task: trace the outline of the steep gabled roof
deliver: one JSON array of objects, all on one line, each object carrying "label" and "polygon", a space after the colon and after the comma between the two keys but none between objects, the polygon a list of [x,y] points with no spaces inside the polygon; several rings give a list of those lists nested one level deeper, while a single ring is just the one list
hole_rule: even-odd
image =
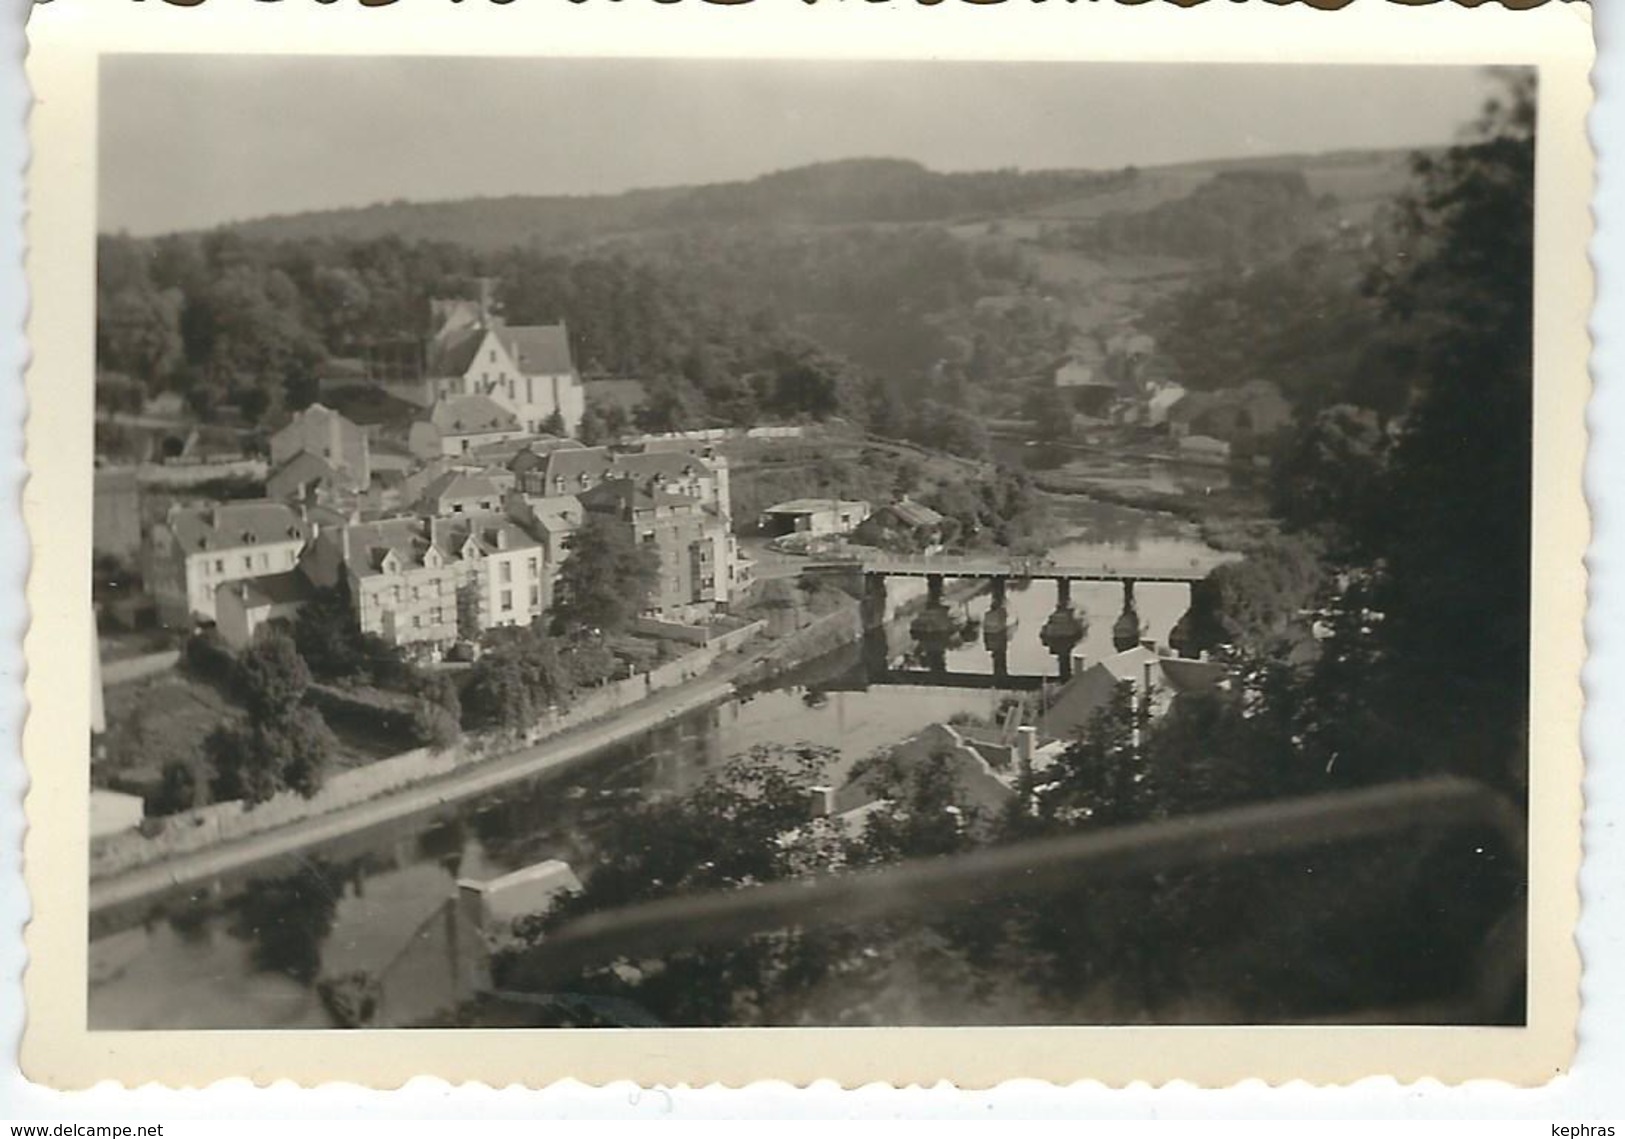
[{"label": "steep gabled roof", "polygon": [[462,377],[466,374],[473,363],[485,338],[487,330],[481,326],[454,331],[430,341],[425,366],[428,376],[432,378]]},{"label": "steep gabled roof", "polygon": [[562,323],[553,325],[515,326],[499,326],[495,331],[522,375],[559,375],[575,373],[566,327]]}]

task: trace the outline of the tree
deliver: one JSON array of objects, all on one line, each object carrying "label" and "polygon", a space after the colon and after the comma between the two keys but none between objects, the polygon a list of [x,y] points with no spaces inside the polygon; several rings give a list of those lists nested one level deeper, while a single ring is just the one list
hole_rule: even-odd
[{"label": "tree", "polygon": [[1422,383],[1401,431],[1382,490],[1390,501],[1404,504],[1367,537],[1385,572],[1374,587],[1374,607],[1382,613],[1386,695],[1410,740],[1417,767],[1447,766],[1519,790],[1526,778],[1531,526],[1533,261],[1535,80],[1533,72],[1509,75],[1507,99],[1488,106],[1473,139],[1415,163],[1418,186],[1403,213],[1401,253],[1384,265],[1376,284],[1386,318],[1415,334]]},{"label": "tree", "polygon": [[1118,681],[1106,704],[1095,711],[1080,730],[1077,740],[1064,750],[1044,776],[1045,785],[1036,791],[1036,806],[1040,818],[1076,825],[1101,826],[1143,821],[1157,811],[1158,793],[1151,783],[1142,752],[1142,733],[1148,720],[1132,681]]},{"label": "tree", "polygon": [[443,706],[425,699],[420,699],[414,702],[411,717],[410,733],[418,746],[443,750],[456,744],[460,737],[459,717]]},{"label": "tree", "polygon": [[561,566],[558,587],[559,600],[554,612],[562,629],[618,631],[646,607],[648,598],[658,585],[661,566],[658,553],[651,547],[635,542],[630,526],[602,513],[590,513],[567,542],[568,553]]},{"label": "tree", "polygon": [[1289,529],[1321,535],[1334,559],[1345,559],[1357,553],[1356,546],[1380,529],[1391,508],[1380,492],[1388,458],[1388,437],[1374,413],[1342,403],[1324,410],[1300,430],[1290,434],[1271,467],[1271,493],[1273,512]]},{"label": "tree", "polygon": [[321,714],[314,708],[299,706],[272,720],[254,720],[244,725],[220,725],[205,739],[204,750],[213,771],[212,794],[216,800],[240,799],[248,806],[256,805],[287,789],[310,799],[322,786],[330,759],[337,743]]},{"label": "tree", "polygon": [[474,666],[464,699],[464,722],[470,727],[484,729],[524,730],[536,721],[538,712],[520,663],[513,655],[497,653],[481,658]]},{"label": "tree", "polygon": [[965,799],[947,754],[938,751],[917,762],[900,762],[894,754],[882,758],[865,773],[865,782],[884,802],[869,815],[862,831],[846,855],[855,864],[881,864],[907,858],[937,857],[964,852],[976,845],[975,830],[978,815]]},{"label": "tree", "polygon": [[244,705],[253,721],[266,722],[287,718],[303,699],[310,684],[310,673],[293,640],[277,631],[267,629],[261,631],[239,660],[237,670],[237,683]]},{"label": "tree", "polygon": [[346,680],[360,677],[367,671],[359,627],[359,621],[347,582],[342,579],[335,587],[315,590],[315,595],[302,606],[294,622],[293,641],[298,653],[315,676],[328,680]]},{"label": "tree", "polygon": [[560,411],[556,408],[541,423],[540,428],[543,433],[561,438],[568,437],[568,428]]}]

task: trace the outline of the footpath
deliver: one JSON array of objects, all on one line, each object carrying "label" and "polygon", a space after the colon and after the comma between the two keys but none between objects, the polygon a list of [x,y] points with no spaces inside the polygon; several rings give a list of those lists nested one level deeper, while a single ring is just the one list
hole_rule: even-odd
[{"label": "footpath", "polygon": [[609,746],[644,733],[674,719],[731,699],[741,679],[759,680],[767,671],[784,671],[811,652],[825,651],[833,633],[845,634],[851,615],[841,613],[815,623],[778,643],[681,684],[662,689],[604,719],[570,728],[539,742],[352,805],[211,846],[179,854],[89,882],[90,914],[180,887],[205,882],[252,865],[498,789],[508,783],[563,768]]}]

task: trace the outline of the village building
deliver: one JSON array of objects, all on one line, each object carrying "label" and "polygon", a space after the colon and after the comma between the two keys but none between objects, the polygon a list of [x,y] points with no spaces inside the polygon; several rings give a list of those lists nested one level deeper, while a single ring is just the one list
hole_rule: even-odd
[{"label": "village building", "polygon": [[735,582],[731,557],[734,542],[726,520],[698,498],[665,490],[659,478],[642,480],[622,475],[605,479],[578,497],[585,512],[611,518],[628,528],[634,541],[653,550],[659,557],[660,575],[644,610],[650,615],[681,621],[704,619],[727,605]]},{"label": "village building", "polygon": [[425,461],[440,457],[461,456],[486,445],[524,438],[527,434],[514,414],[486,395],[445,395],[432,406],[427,417],[411,425],[408,445],[412,454]]},{"label": "village building", "polygon": [[802,498],[776,504],[761,512],[758,524],[763,533],[774,537],[795,534],[805,534],[812,537],[849,534],[868,518],[873,508],[867,501],[826,498]]},{"label": "village building", "polygon": [[329,588],[345,582],[354,601],[360,629],[402,648],[420,647],[433,653],[494,626],[527,626],[545,610],[542,544],[505,514],[495,512],[438,518],[411,516],[322,527],[304,563],[305,573],[318,585]]},{"label": "village building", "polygon": [[510,492],[505,499],[506,513],[538,541],[541,549],[541,609],[544,613],[552,608],[556,594],[556,584],[562,564],[569,552],[569,539],[580,526],[585,516],[581,501],[574,495],[530,498],[516,492]]},{"label": "village building", "polygon": [[221,584],[293,570],[307,541],[309,526],[296,510],[283,503],[258,500],[226,503],[200,507],[174,506],[148,537],[145,579],[157,602],[161,618],[172,625],[194,620],[215,620],[217,590]]},{"label": "village building", "polygon": [[506,471],[472,472],[454,468],[441,473],[424,487],[416,504],[418,512],[439,516],[482,513],[488,513],[501,510],[505,491],[512,487],[512,477]]},{"label": "village building", "polygon": [[432,331],[425,350],[425,374],[437,397],[480,395],[489,397],[511,412],[526,433],[560,432],[574,435],[585,411],[585,390],[572,358],[567,329],[563,324],[512,326],[493,313],[488,294],[477,301],[431,301]]},{"label": "village building", "polygon": [[1121,684],[1132,685],[1136,706],[1151,718],[1159,718],[1167,713],[1176,699],[1185,695],[1215,692],[1229,676],[1224,666],[1216,662],[1183,658],[1162,653],[1144,643],[1106,657],[1087,667],[1076,669],[1072,677],[1053,694],[1036,724],[1042,739],[1071,741],[1098,711],[1106,707]]},{"label": "village building", "polygon": [[292,622],[305,602],[313,596],[314,591],[310,582],[299,569],[219,585],[216,595],[216,627],[225,644],[240,650],[250,645],[259,630],[272,621]]},{"label": "village building", "polygon": [[919,503],[906,499],[877,508],[853,532],[853,541],[897,553],[929,553],[941,548],[945,534],[946,519],[938,512]]},{"label": "village building", "polygon": [[298,457],[306,456],[321,460],[328,472],[328,477],[344,490],[358,492],[366,490],[371,480],[371,464],[369,439],[365,430],[336,411],[317,402],[294,414],[289,422],[271,436],[269,443],[271,465],[273,474]]},{"label": "village building", "polygon": [[1166,418],[1170,434],[1175,439],[1191,436],[1205,436],[1234,446],[1267,438],[1292,424],[1294,415],[1291,404],[1284,398],[1276,385],[1267,381],[1253,380],[1234,388],[1203,392],[1189,392],[1169,407]]}]

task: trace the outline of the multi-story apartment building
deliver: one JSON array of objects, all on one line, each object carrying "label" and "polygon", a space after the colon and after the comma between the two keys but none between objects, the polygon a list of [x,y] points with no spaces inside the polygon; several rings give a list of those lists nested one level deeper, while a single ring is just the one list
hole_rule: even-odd
[{"label": "multi-story apartment building", "polygon": [[243,501],[204,506],[172,506],[163,523],[154,527],[148,537],[146,552],[146,578],[165,622],[178,625],[193,620],[213,621],[216,616],[216,592],[222,584],[289,571],[297,565],[309,534],[309,526],[297,512],[285,504],[270,501]]},{"label": "multi-story apartment building", "polygon": [[529,626],[546,608],[546,578],[542,544],[504,514],[496,513],[474,516],[459,516],[433,520],[436,544],[450,553],[459,571],[459,603],[465,632],[507,626]]},{"label": "multi-story apartment building", "polygon": [[350,589],[361,630],[401,647],[437,650],[493,626],[527,626],[544,610],[542,545],[502,513],[437,518],[413,516],[331,526],[320,530],[305,561],[305,571],[315,584],[331,587],[344,580]]},{"label": "multi-story apartment building", "polygon": [[630,529],[633,540],[657,551],[661,573],[646,611],[671,620],[703,619],[727,603],[731,581],[726,561],[729,542],[726,522],[696,497],[664,491],[656,480],[643,481],[623,476],[607,478],[579,497],[584,511],[616,520]]}]

